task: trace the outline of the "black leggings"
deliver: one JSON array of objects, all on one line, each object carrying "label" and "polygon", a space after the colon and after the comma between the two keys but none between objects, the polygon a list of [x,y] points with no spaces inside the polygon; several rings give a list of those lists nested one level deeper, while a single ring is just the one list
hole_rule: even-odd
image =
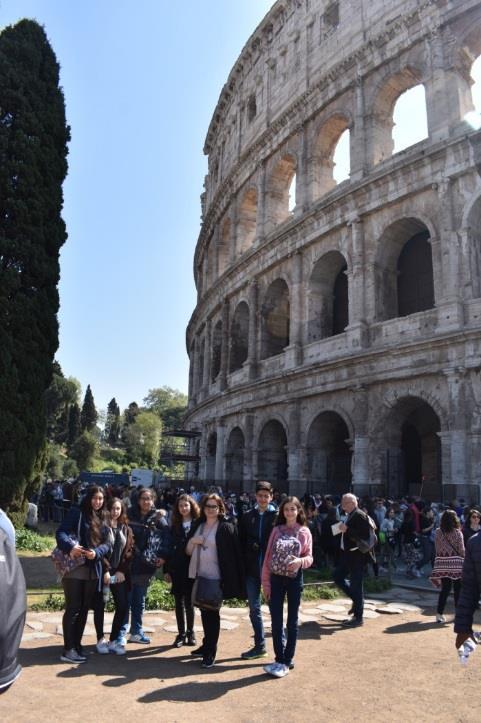
[{"label": "black leggings", "polygon": [[92,602],[92,607],[94,614],[94,624],[96,632],[97,642],[104,638],[104,622],[105,604],[103,596],[103,591],[96,589]]},{"label": "black leggings", "polygon": [[194,609],[192,605],[190,594],[174,594],[175,602],[175,611],[178,631],[179,635],[182,635],[186,632],[192,632],[194,628]]},{"label": "black leggings", "polygon": [[87,619],[89,608],[92,607],[92,602],[98,582],[98,579],[87,580],[64,577],[62,580],[65,598],[65,610],[62,621],[64,642],[65,650],[80,649],[81,642]]},{"label": "black leggings", "polygon": [[447,599],[451,590],[453,586],[454,604],[456,608],[458,602],[461,586],[461,579],[453,580],[450,578],[441,578],[441,590],[439,594],[437,609],[438,614],[441,615],[443,614]]},{"label": "black leggings", "polygon": [[110,637],[110,641],[115,641],[118,639],[123,622],[128,612],[128,595],[127,582],[113,584],[110,588],[114,602],[115,610]]},{"label": "black leggings", "polygon": [[201,616],[204,635],[202,646],[206,654],[215,656],[217,651],[217,647],[220,631],[220,611],[202,610],[201,608]]}]

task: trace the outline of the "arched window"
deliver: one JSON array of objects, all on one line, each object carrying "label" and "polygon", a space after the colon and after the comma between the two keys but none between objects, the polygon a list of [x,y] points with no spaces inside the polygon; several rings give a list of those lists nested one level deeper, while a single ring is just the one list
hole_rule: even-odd
[{"label": "arched window", "polygon": [[250,248],[255,240],[256,230],[257,208],[257,190],[254,188],[249,188],[244,194],[241,201],[238,212],[237,235],[237,252],[239,256]]},{"label": "arched window", "polygon": [[[269,178],[267,186],[266,225],[267,231],[271,231],[274,227],[288,219],[295,205],[295,184],[296,164],[295,159],[292,155],[287,154],[278,162]],[[294,187],[292,185],[294,179]]]},{"label": "arched window", "polygon": [[231,432],[227,441],[226,462],[226,477],[229,484],[242,482],[244,474],[243,470],[244,464],[244,457],[245,445],[244,434],[240,428],[236,427]]},{"label": "arched window", "polygon": [[336,144],[333,155],[333,175],[334,181],[338,184],[349,179],[350,175],[350,133],[349,129],[345,129],[341,134]]},{"label": "arched window", "polygon": [[288,210],[290,214],[294,213],[296,205],[296,174],[294,174],[290,183],[288,193]]},{"label": "arched window", "polygon": [[345,329],[349,322],[347,265],[344,257],[339,251],[330,251],[316,262],[310,277],[308,293],[308,341],[314,341],[342,333]]},{"label": "arched window", "polygon": [[262,327],[262,358],[267,358],[281,353],[289,344],[290,316],[289,290],[285,281],[281,279],[277,279],[270,286],[266,294],[264,302],[261,309]]},{"label": "arched window", "polygon": [[343,113],[335,113],[320,128],[314,150],[312,161],[315,165],[314,182],[314,197],[320,197],[350,176],[350,143],[349,120]]},{"label": "arched window", "polygon": [[288,465],[287,462],[287,438],[286,433],[281,423],[276,420],[270,420],[263,428],[259,437],[258,446],[258,475],[259,479],[267,479],[277,488],[282,492],[286,486]]},{"label": "arched window", "polygon": [[232,372],[241,369],[243,364],[248,358],[248,342],[249,320],[249,309],[246,302],[240,302],[235,310],[231,325],[229,371]]},{"label": "arched window", "polygon": [[221,276],[227,268],[229,260],[230,250],[231,228],[230,218],[225,218],[221,225],[217,254],[218,275]]},{"label": "arched window", "polygon": [[425,91],[424,86],[420,84],[402,93],[398,98],[394,106],[393,115],[393,128],[392,132],[393,144],[393,153],[396,153],[428,137],[428,132],[426,106]]},{"label": "arched window", "polygon": [[404,316],[434,307],[434,291],[431,246],[429,242],[429,232],[424,231],[410,238],[404,246],[400,254],[397,265],[398,291],[398,316]]}]

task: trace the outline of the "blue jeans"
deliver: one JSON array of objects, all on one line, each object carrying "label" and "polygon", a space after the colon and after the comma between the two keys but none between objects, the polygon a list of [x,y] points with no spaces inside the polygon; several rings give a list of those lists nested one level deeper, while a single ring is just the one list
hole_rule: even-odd
[{"label": "blue jeans", "polygon": [[131,590],[128,595],[128,604],[126,613],[124,617],[122,625],[120,629],[119,637],[125,638],[127,633],[129,617],[129,610],[131,613],[130,635],[143,634],[142,623],[142,618],[145,607],[145,601],[148,589],[148,585],[139,585],[133,584]]},{"label": "blue jeans", "polygon": [[[276,662],[286,665],[290,664],[294,657],[298,632],[298,615],[303,585],[303,577],[301,569],[295,578],[275,575],[271,575],[271,595],[269,604],[271,616],[273,644]],[[284,638],[283,613],[284,600],[287,595],[287,618],[286,635]]]},{"label": "blue jeans", "polygon": [[[333,578],[336,585],[353,601],[353,612],[355,618],[361,620],[363,616],[364,596],[363,588],[364,566],[360,564],[349,566],[345,556],[341,554],[341,559],[333,574]],[[349,581],[347,581],[346,577],[349,577]]]},{"label": "blue jeans", "polygon": [[261,585],[260,578],[247,575],[245,580],[249,609],[250,620],[254,631],[254,644],[256,648],[265,648],[265,640],[264,629],[261,611],[261,599],[260,595]]}]

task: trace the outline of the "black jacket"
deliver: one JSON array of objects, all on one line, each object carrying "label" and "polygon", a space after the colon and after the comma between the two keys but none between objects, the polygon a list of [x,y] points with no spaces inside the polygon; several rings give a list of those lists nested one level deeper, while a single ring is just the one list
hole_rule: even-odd
[{"label": "black jacket", "polygon": [[157,512],[155,509],[151,511],[146,515],[142,516],[138,507],[134,505],[129,513],[129,525],[132,530],[134,538],[134,553],[131,571],[133,575],[154,574],[153,568],[143,560],[142,554],[146,548],[149,536],[150,530],[155,528],[162,540],[162,549],[158,555],[165,560],[169,557],[171,549],[171,540],[170,531],[167,522],[164,517],[157,518]]},{"label": "black jacket", "polygon": [[[218,526],[215,539],[219,566],[221,578],[220,582],[223,594],[223,599],[237,598],[246,599],[244,568],[237,529],[235,524],[224,520],[219,520]],[[191,528],[189,539],[196,535],[198,527],[203,523],[198,520]]]},{"label": "black jacket", "polygon": [[348,529],[343,536],[343,543],[344,553],[346,554],[348,563],[351,567],[358,566],[363,566],[366,562],[366,554],[361,552],[357,548],[357,540],[361,539],[368,540],[370,535],[370,526],[367,515],[360,508],[355,508],[349,515],[345,523]]},{"label": "black jacket", "polygon": [[480,597],[481,585],[481,532],[472,536],[467,543],[463,568],[461,589],[459,599],[456,608],[454,626],[454,631],[457,633],[471,632],[472,628],[473,618],[474,612],[477,608]]},{"label": "black jacket", "polygon": [[256,508],[255,508],[244,513],[240,519],[238,527],[239,531],[239,540],[244,562],[245,572],[247,576],[261,578],[261,572],[269,537],[275,523],[277,516],[277,510],[267,510],[262,516]]},{"label": "black jacket", "polygon": [[[164,573],[170,574],[172,581],[172,587],[171,591],[173,595],[190,594],[193,581],[189,578],[188,574],[190,558],[185,551],[186,545],[190,535],[190,531],[186,534],[182,524],[178,527],[171,526],[171,543],[172,541],[171,555],[164,566]],[[195,521],[192,521],[191,530],[196,526]]]}]

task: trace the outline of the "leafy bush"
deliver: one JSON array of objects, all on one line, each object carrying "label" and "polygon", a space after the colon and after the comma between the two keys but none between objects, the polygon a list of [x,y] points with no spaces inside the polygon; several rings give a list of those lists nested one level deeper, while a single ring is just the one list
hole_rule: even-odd
[{"label": "leafy bush", "polygon": [[21,550],[35,552],[44,552],[52,550],[55,545],[55,539],[50,536],[40,534],[26,528],[21,528],[16,530],[16,546],[17,550]]},{"label": "leafy bush", "polygon": [[321,599],[335,599],[339,597],[340,593],[336,586],[321,584],[319,585],[309,585],[305,587],[302,596],[302,601],[315,601]]},{"label": "leafy bush", "polygon": [[170,586],[162,580],[154,579],[150,586],[149,585],[146,601],[146,610],[173,610],[175,606],[174,596],[170,593]]},{"label": "leafy bush", "polygon": [[31,609],[36,612],[43,611],[62,611],[65,606],[65,600],[63,595],[59,595],[50,593],[45,600],[41,602],[32,604]]},{"label": "leafy bush", "polygon": [[370,593],[383,592],[392,588],[392,584],[389,578],[364,578],[364,589],[366,593]]}]

